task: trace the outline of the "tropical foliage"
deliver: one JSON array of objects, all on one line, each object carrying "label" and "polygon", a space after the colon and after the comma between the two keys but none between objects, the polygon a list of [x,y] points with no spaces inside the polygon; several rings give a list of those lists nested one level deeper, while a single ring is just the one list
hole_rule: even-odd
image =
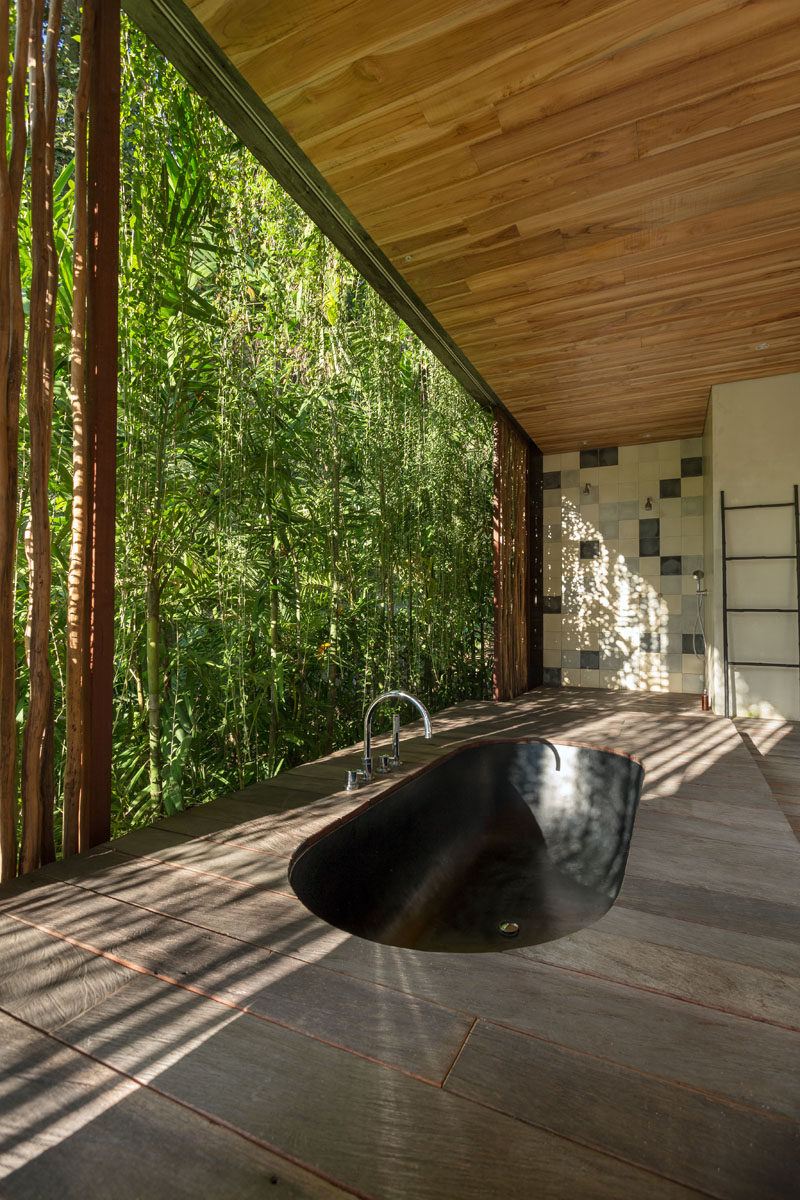
[{"label": "tropical foliage", "polygon": [[[491,669],[491,422],[138,32],[124,23],[121,218],[116,677],[115,681],[113,811],[115,832],[207,799],[356,740],[365,702],[387,686],[408,687],[435,708],[488,691]],[[71,245],[73,149],[65,99],[74,90],[76,10],[67,3],[61,50],[62,102],[59,114],[54,220],[59,263],[50,500],[53,570],[51,658],[55,684],[55,795],[63,780],[66,591],[72,499],[72,430],[68,390],[72,281]],[[26,716],[27,686],[22,634],[28,602],[28,576],[20,532],[17,593],[19,717]],[[22,423],[19,528],[25,530],[29,511],[27,428]],[[31,255],[22,258],[23,292],[30,290]],[[23,200],[22,225],[30,221],[30,202]]]}]

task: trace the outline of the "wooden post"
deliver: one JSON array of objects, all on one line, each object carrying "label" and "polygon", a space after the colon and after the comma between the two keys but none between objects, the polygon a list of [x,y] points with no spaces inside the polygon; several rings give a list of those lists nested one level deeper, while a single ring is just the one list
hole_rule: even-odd
[{"label": "wooden post", "polygon": [[544,549],[543,532],[543,454],[534,443],[529,442],[527,457],[528,463],[526,492],[528,507],[528,554],[529,570],[528,593],[528,690],[543,684],[543,553]]},{"label": "wooden post", "polygon": [[79,850],[84,850],[110,837],[112,723],[113,715],[114,569],[116,498],[119,197],[120,15],[118,0],[97,0],[94,28],[93,67],[89,103],[88,195],[89,213],[87,310],[87,399],[90,459],[89,494],[89,591],[87,611],[89,654],[87,709],[87,792],[79,823]]}]

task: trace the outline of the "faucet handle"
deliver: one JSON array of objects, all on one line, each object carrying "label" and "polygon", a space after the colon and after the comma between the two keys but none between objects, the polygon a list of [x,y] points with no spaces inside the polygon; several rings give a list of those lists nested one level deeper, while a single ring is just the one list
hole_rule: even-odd
[{"label": "faucet handle", "polygon": [[394,765],[392,756],[383,754],[379,756],[379,759],[377,771],[382,774],[389,773]]},{"label": "faucet handle", "polygon": [[356,770],[346,770],[346,782],[345,789],[349,791],[353,790],[357,790],[365,779],[365,774],[363,770],[358,769]]}]

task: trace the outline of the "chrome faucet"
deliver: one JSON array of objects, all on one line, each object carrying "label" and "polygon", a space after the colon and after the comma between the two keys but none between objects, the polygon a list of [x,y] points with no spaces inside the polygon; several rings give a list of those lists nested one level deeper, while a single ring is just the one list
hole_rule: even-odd
[{"label": "chrome faucet", "polygon": [[[426,739],[430,739],[432,735],[432,727],[430,715],[425,707],[418,699],[407,693],[395,690],[381,695],[370,704],[365,714],[364,727],[364,753],[361,770],[347,773],[347,790],[353,790],[359,786],[360,782],[367,782],[373,778],[373,762],[371,750],[372,735],[371,730],[372,718],[377,706],[387,700],[406,700],[415,706],[423,719]],[[400,727],[399,716],[395,714],[393,721],[393,756],[381,755],[378,773],[387,773],[390,769],[401,765],[399,750],[400,740]]]},{"label": "chrome faucet", "polygon": [[536,743],[545,745],[553,752],[555,760],[555,768],[558,773],[561,768],[561,763],[560,756],[556,747],[553,743],[543,738],[531,738],[526,740]]}]

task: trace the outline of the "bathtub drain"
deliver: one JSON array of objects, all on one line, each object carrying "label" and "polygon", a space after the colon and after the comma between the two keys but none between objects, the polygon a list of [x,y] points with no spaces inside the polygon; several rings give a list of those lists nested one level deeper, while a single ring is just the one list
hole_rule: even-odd
[{"label": "bathtub drain", "polygon": [[515,937],[519,932],[520,927],[518,923],[511,921],[505,921],[499,924],[499,930],[505,937]]}]

